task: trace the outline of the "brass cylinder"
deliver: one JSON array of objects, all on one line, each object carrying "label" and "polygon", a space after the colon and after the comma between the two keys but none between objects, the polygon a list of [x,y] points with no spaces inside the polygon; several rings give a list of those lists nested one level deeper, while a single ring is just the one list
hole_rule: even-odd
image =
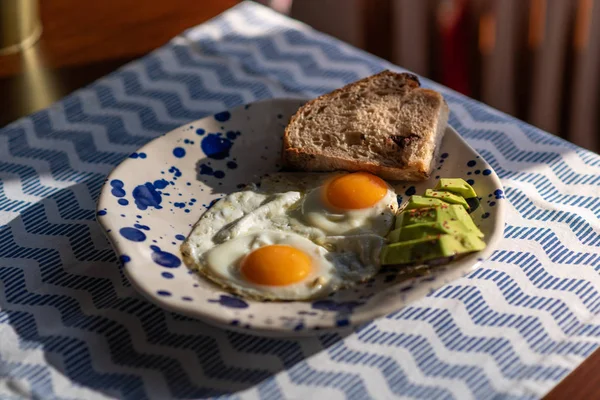
[{"label": "brass cylinder", "polygon": [[18,52],[33,45],[40,37],[42,30],[42,26],[39,14],[39,0],[0,0],[0,55]]}]

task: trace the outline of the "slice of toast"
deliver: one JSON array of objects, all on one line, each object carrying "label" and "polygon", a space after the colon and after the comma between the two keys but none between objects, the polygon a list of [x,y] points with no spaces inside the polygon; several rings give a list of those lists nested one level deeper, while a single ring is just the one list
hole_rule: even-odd
[{"label": "slice of toast", "polygon": [[446,127],[449,113],[448,106],[440,93],[420,87],[419,79],[413,74],[385,71],[358,81],[308,102],[292,117],[284,133],[282,158],[285,166],[305,171],[367,171],[389,180],[421,181],[427,179],[431,174]]}]

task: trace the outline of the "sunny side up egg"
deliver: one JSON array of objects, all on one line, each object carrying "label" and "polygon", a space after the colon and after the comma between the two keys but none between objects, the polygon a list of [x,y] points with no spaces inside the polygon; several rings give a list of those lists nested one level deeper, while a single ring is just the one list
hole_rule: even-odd
[{"label": "sunny side up egg", "polygon": [[282,175],[265,179],[260,184],[229,195],[220,200],[202,216],[182,246],[182,252],[185,263],[210,280],[232,292],[250,298],[276,300],[304,300],[313,299],[369,279],[376,274],[380,266],[379,255],[387,234],[392,226],[398,205],[394,191],[384,180],[366,173],[320,175],[311,174],[304,178],[285,179]]},{"label": "sunny side up egg", "polygon": [[323,231],[328,235],[345,235],[363,233],[373,233],[381,236],[385,236],[393,223],[397,204],[397,198],[395,193],[386,182],[374,175],[359,172],[337,176],[331,179],[321,187],[314,189],[307,194],[302,205],[302,216],[307,224]]},{"label": "sunny side up egg", "polygon": [[336,265],[335,257],[328,257],[330,252],[297,234],[272,231],[264,231],[241,236],[215,247],[205,254],[206,274],[211,280],[235,293],[254,298],[267,299],[281,299],[290,300],[316,298],[328,293],[340,285],[343,278],[344,265]]}]

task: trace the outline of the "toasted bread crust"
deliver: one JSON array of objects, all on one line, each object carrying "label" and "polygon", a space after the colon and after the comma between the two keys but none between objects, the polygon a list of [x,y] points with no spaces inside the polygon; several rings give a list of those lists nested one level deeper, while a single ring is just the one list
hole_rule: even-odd
[{"label": "toasted bread crust", "polygon": [[299,149],[289,148],[284,150],[283,159],[286,161],[284,165],[291,168],[309,172],[317,172],[343,170],[348,171],[364,171],[372,173],[388,180],[409,181],[420,181],[428,179],[430,175],[429,167],[422,163],[415,165],[409,169],[401,169],[379,165],[374,163],[358,163],[352,160],[346,159],[342,159],[325,155],[302,151]]},{"label": "toasted bread crust", "polygon": [[[303,111],[312,106],[320,100],[345,91],[350,87],[359,83],[360,82],[368,82],[370,81],[386,75],[391,76],[398,76],[403,74],[394,73],[388,70],[384,70],[376,74],[350,84],[341,88],[336,89],[333,91],[322,95],[310,100],[301,107],[299,109],[291,118],[284,132],[283,145],[283,150],[282,154],[285,154],[285,150],[291,148],[289,129],[293,126],[297,119],[301,117]],[[405,73],[408,82],[412,82],[412,85],[416,88],[420,87],[420,82],[417,76],[409,73]],[[292,167],[293,166],[288,164],[285,155],[283,159],[285,165]]]},{"label": "toasted bread crust", "polygon": [[[311,100],[301,107],[291,119],[284,133],[282,154],[283,164],[288,167],[305,171],[332,171],[336,170],[359,171],[367,171],[390,180],[422,181],[428,179],[433,168],[433,156],[427,159],[418,159],[407,162],[402,160],[402,153],[409,153],[412,149],[403,147],[412,140],[413,144],[417,145],[422,141],[432,141],[432,134],[440,137],[433,137],[436,144],[432,151],[436,154],[445,129],[448,112],[448,107],[440,93],[431,90],[420,88],[420,82],[414,74],[399,74],[389,71],[383,71],[377,74],[351,84]],[[415,97],[409,96],[412,91],[418,96],[421,103],[429,103],[430,108],[436,112],[435,117],[439,122],[445,124],[440,133],[438,127],[427,133],[418,132],[407,135],[399,135],[397,141],[390,137],[389,142],[390,148],[398,153],[398,157],[395,161],[395,165],[387,165],[378,159],[368,160],[356,160],[351,157],[334,156],[314,149],[301,147],[294,147],[291,141],[291,130],[303,116],[305,111],[314,107],[316,103],[327,100],[338,94],[349,91],[358,84],[364,84],[383,77],[390,77],[402,82],[403,87],[407,86],[405,97]],[[410,124],[401,125],[400,128],[411,129]]]}]

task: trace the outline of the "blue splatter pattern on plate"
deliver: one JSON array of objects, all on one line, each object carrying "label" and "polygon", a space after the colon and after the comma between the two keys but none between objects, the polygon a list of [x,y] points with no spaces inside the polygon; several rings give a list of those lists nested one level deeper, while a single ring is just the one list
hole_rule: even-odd
[{"label": "blue splatter pattern on plate", "polygon": [[153,141],[128,157],[111,173],[104,186],[98,203],[97,216],[119,255],[125,274],[135,287],[150,300],[165,308],[232,329],[271,335],[303,335],[358,325],[393,311],[472,271],[483,259],[491,254],[496,242],[502,235],[505,201],[502,187],[491,167],[450,128],[446,132],[432,177],[429,181],[420,183],[389,182],[395,187],[399,202],[434,185],[439,177],[462,177],[473,185],[480,197],[480,207],[471,214],[486,236],[487,249],[445,266],[427,270],[383,268],[377,276],[361,285],[312,302],[259,302],[239,298],[224,291],[188,270],[183,262],[179,247],[199,217],[220,198],[269,173],[278,171],[283,130],[289,119],[303,102],[296,99],[263,101],[216,114],[183,126]]}]

